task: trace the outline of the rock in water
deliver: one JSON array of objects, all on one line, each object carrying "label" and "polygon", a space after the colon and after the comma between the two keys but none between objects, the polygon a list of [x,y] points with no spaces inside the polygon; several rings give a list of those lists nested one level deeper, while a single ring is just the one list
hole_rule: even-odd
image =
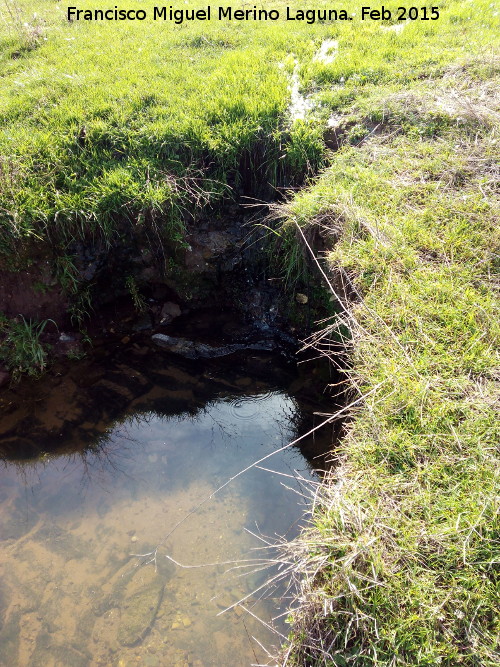
[{"label": "rock in water", "polygon": [[118,640],[124,646],[132,646],[142,641],[154,623],[162,601],[165,585],[165,579],[151,567],[141,567],[136,570],[124,589],[121,605],[121,613],[118,634]]},{"label": "rock in water", "polygon": [[181,315],[181,309],[179,305],[175,303],[169,301],[164,304],[161,311],[161,323],[165,324],[170,322]]},{"label": "rock in water", "polygon": [[240,350],[253,350],[268,351],[274,348],[271,341],[261,341],[250,344],[238,343],[215,347],[207,344],[191,341],[187,339],[174,337],[163,334],[154,334],[151,339],[157,345],[174,353],[191,359],[208,358],[214,358],[228,355]]}]

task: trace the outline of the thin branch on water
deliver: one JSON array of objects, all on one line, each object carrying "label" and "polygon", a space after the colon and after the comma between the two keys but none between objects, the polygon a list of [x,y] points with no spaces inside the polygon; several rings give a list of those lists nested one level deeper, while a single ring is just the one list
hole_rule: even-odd
[{"label": "thin branch on water", "polygon": [[[235,565],[239,567],[248,567],[252,564],[262,563],[266,564],[273,563],[281,563],[281,560],[277,560],[273,561],[267,558],[263,559],[246,559],[226,561],[210,563],[206,563],[195,565],[190,565],[182,564],[170,556],[165,553],[165,557],[176,565],[184,569],[197,569],[206,567],[210,567],[222,565]],[[136,554],[130,554],[134,556],[141,557],[143,555]],[[248,565],[242,565],[242,563],[248,563]]]}]

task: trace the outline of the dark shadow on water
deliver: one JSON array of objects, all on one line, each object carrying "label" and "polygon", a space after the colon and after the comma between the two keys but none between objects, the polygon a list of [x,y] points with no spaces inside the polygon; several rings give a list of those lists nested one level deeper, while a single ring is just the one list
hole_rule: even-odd
[{"label": "dark shadow on water", "polygon": [[[336,399],[324,393],[331,367],[327,364],[301,365],[299,374],[296,364],[278,353],[234,353],[226,358],[209,360],[188,360],[155,348],[146,340],[137,339],[129,345],[114,344],[94,357],[73,364],[66,373],[59,376],[49,376],[37,382],[26,380],[4,393],[1,399],[2,416],[0,420],[0,456],[3,460],[26,461],[48,454],[52,456],[105,451],[111,433],[118,423],[131,419],[146,420],[148,414],[167,419],[197,415],[217,400],[238,401],[238,398],[258,397],[272,391],[283,391],[294,398],[296,409],[282,420],[293,425],[295,434],[306,433],[322,420],[313,413],[335,409]],[[338,427],[305,440],[298,446],[314,468],[323,469],[328,465],[325,458],[332,438],[338,436]]]}]

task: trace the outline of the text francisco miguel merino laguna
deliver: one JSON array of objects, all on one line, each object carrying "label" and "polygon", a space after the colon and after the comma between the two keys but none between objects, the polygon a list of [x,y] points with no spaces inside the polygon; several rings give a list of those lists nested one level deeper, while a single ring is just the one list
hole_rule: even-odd
[{"label": "text francisco miguel merino laguna", "polygon": [[188,21],[232,20],[239,21],[275,21],[281,18],[290,21],[305,21],[310,24],[319,21],[352,21],[353,19],[345,9],[319,9],[297,10],[287,7],[282,16],[277,9],[259,9],[255,6],[251,9],[235,9],[230,6],[206,7],[202,9],[177,9],[172,6],[152,7],[152,15],[145,10],[125,9],[114,6],[114,8],[104,9],[80,9],[76,7],[67,7],[67,21],[143,21],[151,18],[155,21],[168,21],[178,24]]}]

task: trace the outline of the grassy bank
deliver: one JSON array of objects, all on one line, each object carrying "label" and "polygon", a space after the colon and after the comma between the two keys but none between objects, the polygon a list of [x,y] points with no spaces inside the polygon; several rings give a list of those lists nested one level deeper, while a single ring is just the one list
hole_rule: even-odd
[{"label": "grassy bank", "polygon": [[[327,484],[318,491],[311,526],[291,549],[290,555],[296,559],[301,600],[293,618],[292,641],[283,654],[283,665],[499,665],[499,455],[500,304],[498,298],[500,234],[498,219],[499,134],[498,61],[472,56],[449,66],[441,76],[408,87],[372,88],[371,95],[356,99],[338,120],[339,127],[366,127],[365,135],[356,146],[343,146],[331,165],[311,187],[299,194],[281,211],[286,217],[283,233],[297,238],[297,226],[306,234],[318,226],[334,243],[321,261],[332,280],[332,289],[343,302],[344,339],[351,356],[350,380],[353,400],[366,397],[356,408],[339,450],[334,453],[337,463]],[[338,337],[338,318],[314,345],[325,354],[329,339]]]},{"label": "grassy bank", "polygon": [[[67,3],[4,0],[1,8],[4,19],[1,41],[2,96],[0,102],[1,133],[0,250],[9,251],[21,240],[37,239],[68,247],[76,239],[102,237],[111,242],[125,226],[141,226],[153,219],[165,234],[165,241],[182,238],[184,223],[196,208],[232,196],[244,179],[278,184],[288,172],[290,183],[295,175],[317,167],[324,153],[318,128],[290,125],[286,120],[289,78],[294,66],[290,53],[289,31],[282,24],[258,26],[247,23],[182,24],[142,22],[67,22]],[[310,58],[315,46],[332,28],[304,24],[294,31],[294,54]],[[151,12],[154,2],[133,4]],[[94,7],[93,3],[82,3],[79,8]]]},{"label": "grassy bank", "polygon": [[[481,40],[483,53],[491,52],[495,20],[488,2],[475,2],[464,8],[455,2],[444,3],[439,21],[408,21],[401,34],[396,22],[360,21],[361,2],[348,2],[354,21],[333,23],[225,21],[205,23],[135,22],[67,22],[67,4],[42,0],[3,0],[0,39],[0,67],[2,74],[2,95],[0,101],[0,252],[11,253],[27,240],[46,241],[60,253],[69,252],[74,239],[103,237],[109,242],[122,234],[124,227],[139,227],[154,221],[169,240],[182,238],[183,227],[196,208],[234,195],[242,184],[293,185],[324,163],[323,131],[326,119],[371,87],[389,84],[405,86],[418,79],[439,76],[450,61],[466,55],[469,39]],[[290,84],[294,70],[303,93],[314,96],[314,109],[290,119]],[[330,58],[321,58],[321,43],[331,40]],[[363,127],[351,129],[352,142],[362,137]],[[151,12],[153,2],[133,4]],[[79,8],[93,7],[92,3],[82,3]],[[284,2],[275,5],[284,12]]]}]

